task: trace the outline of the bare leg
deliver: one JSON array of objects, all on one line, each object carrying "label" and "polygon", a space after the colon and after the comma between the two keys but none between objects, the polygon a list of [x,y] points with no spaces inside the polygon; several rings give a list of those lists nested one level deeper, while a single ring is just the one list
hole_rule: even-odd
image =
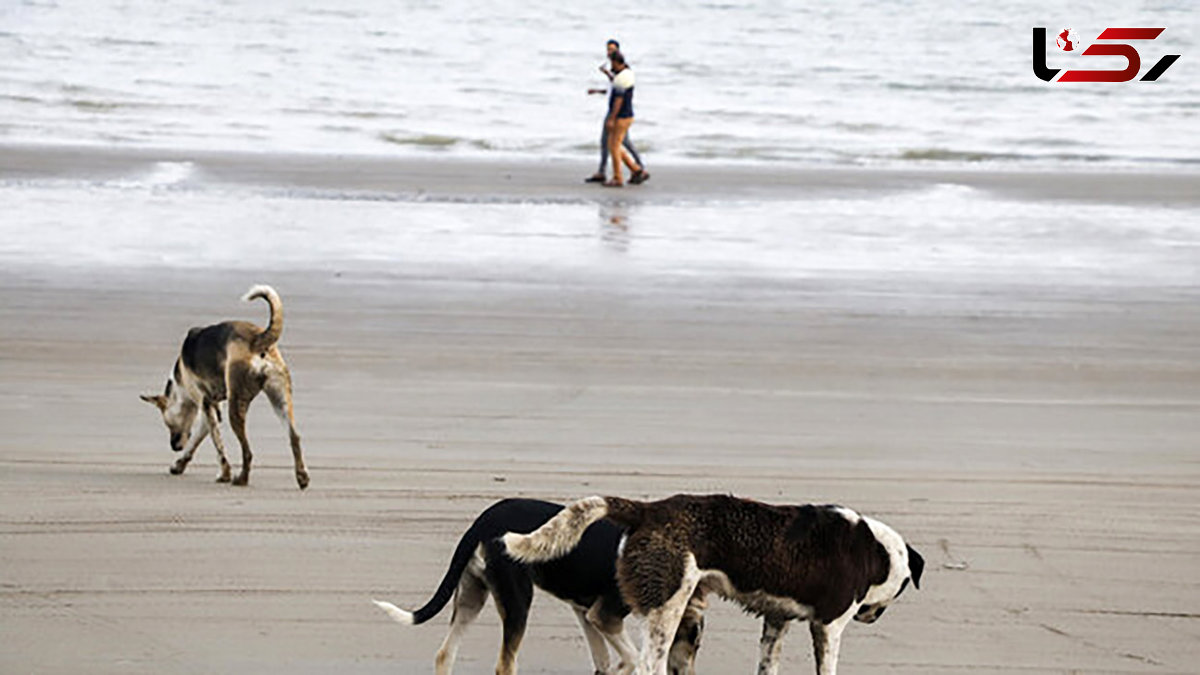
[{"label": "bare leg", "polygon": [[487,590],[481,580],[470,574],[463,574],[455,594],[450,630],[438,651],[435,660],[435,675],[451,675],[461,639],[467,628],[476,618],[486,602]]}]

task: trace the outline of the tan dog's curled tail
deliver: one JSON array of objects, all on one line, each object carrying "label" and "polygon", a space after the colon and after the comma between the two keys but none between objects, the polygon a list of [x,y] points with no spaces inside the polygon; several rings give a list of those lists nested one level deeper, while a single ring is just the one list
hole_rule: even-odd
[{"label": "tan dog's curled tail", "polygon": [[510,532],[503,536],[507,554],[517,562],[529,563],[546,561],[563,557],[576,548],[589,526],[606,517],[618,523],[632,528],[641,523],[641,503],[619,498],[594,496],[570,504],[535,531],[526,535]]},{"label": "tan dog's curled tail", "polygon": [[254,285],[243,297],[243,301],[249,302],[259,298],[266,299],[270,309],[270,316],[267,328],[256,337],[252,346],[252,351],[257,352],[265,351],[278,342],[281,336],[283,327],[283,310],[281,298],[270,285]]}]

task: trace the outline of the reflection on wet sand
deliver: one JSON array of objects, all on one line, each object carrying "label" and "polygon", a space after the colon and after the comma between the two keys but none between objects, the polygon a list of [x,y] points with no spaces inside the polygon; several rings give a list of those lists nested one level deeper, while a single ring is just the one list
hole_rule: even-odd
[{"label": "reflection on wet sand", "polygon": [[606,250],[624,254],[629,251],[631,244],[631,213],[636,209],[635,205],[622,202],[603,202],[598,205],[598,215],[599,237]]}]

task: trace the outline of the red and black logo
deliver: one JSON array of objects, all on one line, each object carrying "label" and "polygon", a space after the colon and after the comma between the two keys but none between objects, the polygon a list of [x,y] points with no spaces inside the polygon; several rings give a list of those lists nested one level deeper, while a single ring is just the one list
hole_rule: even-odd
[{"label": "red and black logo", "polygon": [[[1046,51],[1046,27],[1034,27],[1033,32],[1033,70],[1036,76],[1047,82],[1126,82],[1136,78],[1141,69],[1141,58],[1139,52],[1132,45],[1121,42],[1094,43],[1079,53],[1083,56],[1120,56],[1126,58],[1127,64],[1123,70],[1067,70],[1055,79],[1061,69],[1047,68]],[[1105,29],[1095,40],[1100,41],[1149,41],[1157,38],[1166,28],[1110,28]],[[1156,81],[1181,55],[1164,55],[1139,80],[1145,82]],[[1081,47],[1073,31],[1066,29],[1056,35],[1056,45],[1064,52],[1075,52]]]}]

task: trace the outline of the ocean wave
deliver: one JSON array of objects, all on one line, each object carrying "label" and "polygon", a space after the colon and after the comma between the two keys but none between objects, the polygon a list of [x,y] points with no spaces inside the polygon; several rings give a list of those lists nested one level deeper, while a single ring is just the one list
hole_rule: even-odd
[{"label": "ocean wave", "polygon": [[112,112],[126,106],[124,103],[112,101],[100,101],[84,99],[70,99],[65,101],[67,105],[82,111],[89,112]]},{"label": "ocean wave", "polygon": [[94,43],[102,47],[127,47],[148,48],[152,49],[162,47],[163,43],[151,40],[144,40],[123,38],[111,36],[105,36],[94,39]]},{"label": "ocean wave", "polygon": [[[985,162],[1034,163],[1046,162],[1065,163],[1123,163],[1185,165],[1193,165],[1200,164],[1200,158],[1186,157],[1142,156],[1129,156],[1095,153],[1021,153],[957,150],[945,148],[918,148],[905,150],[882,158],[906,161],[949,162],[981,163]],[[1061,145],[1071,145],[1064,141]]]},{"label": "ocean wave", "polygon": [[884,85],[886,89],[898,91],[934,92],[941,93],[964,94],[998,94],[1007,95],[1030,94],[1045,94],[1045,87],[1030,84],[1016,85],[1007,84],[995,85],[980,84],[971,82],[938,79],[931,82],[889,82]]},{"label": "ocean wave", "polygon": [[433,134],[414,135],[400,135],[388,132],[382,132],[377,135],[379,139],[392,144],[410,146],[418,146],[428,148],[449,148],[467,140],[453,136]]}]

